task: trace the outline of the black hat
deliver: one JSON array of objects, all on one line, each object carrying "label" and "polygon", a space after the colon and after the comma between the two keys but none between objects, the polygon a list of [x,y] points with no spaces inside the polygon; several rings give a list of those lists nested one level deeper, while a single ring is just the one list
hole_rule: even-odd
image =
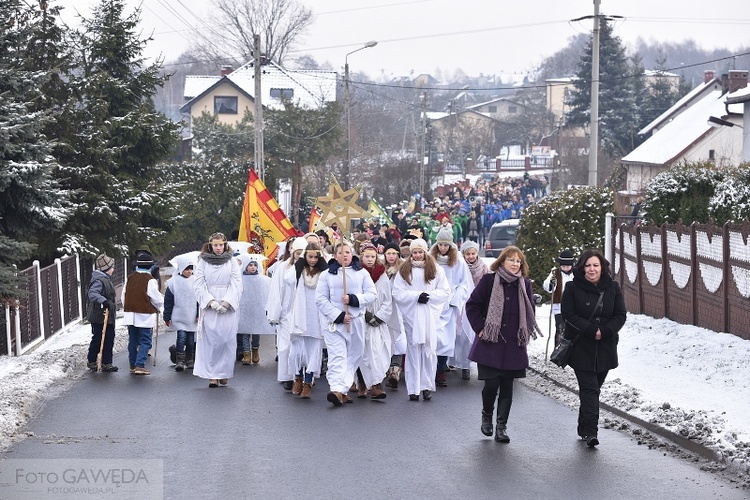
[{"label": "black hat", "polygon": [[135,252],[136,266],[141,267],[150,267],[154,264],[153,257],[148,246],[143,245]]},{"label": "black hat", "polygon": [[568,265],[572,266],[575,265],[575,259],[573,255],[570,251],[566,249],[566,250],[562,251],[560,255],[557,260],[560,265]]},{"label": "black hat", "polygon": [[386,251],[390,249],[392,249],[396,251],[398,253],[400,253],[400,249],[398,244],[391,242],[385,245],[383,253],[385,254]]}]

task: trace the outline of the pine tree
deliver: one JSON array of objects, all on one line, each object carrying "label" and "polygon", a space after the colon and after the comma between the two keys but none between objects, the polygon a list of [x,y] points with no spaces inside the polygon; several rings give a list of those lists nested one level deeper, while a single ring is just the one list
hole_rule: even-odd
[{"label": "pine tree", "polygon": [[16,0],[8,0],[0,5],[0,17],[6,24],[0,32],[0,303],[19,295],[18,283],[12,266],[30,257],[35,247],[32,243],[38,234],[61,226],[68,216],[67,202],[68,194],[54,179],[53,172],[57,164],[52,152],[55,145],[46,133],[54,122],[54,97],[47,96],[59,80],[54,69],[58,60],[52,43],[41,45],[35,42],[55,32],[52,26],[52,12],[48,11],[44,2],[39,6]]},{"label": "pine tree", "polygon": [[[600,23],[600,47],[599,58],[600,64],[599,87],[599,135],[601,148],[611,156],[616,157],[622,156],[631,150],[631,132],[637,125],[633,73],[628,62],[624,47],[619,37],[613,35],[612,27],[603,16]],[[570,102],[571,110],[566,116],[567,124],[583,126],[588,125],[590,118],[592,58],[593,41],[589,41],[580,61],[574,91]]]},{"label": "pine tree", "polygon": [[147,40],[137,36],[140,8],[126,16],[124,0],[100,0],[91,17],[82,19],[82,28],[72,35],[77,52],[74,71],[69,76],[70,84],[78,99],[76,107],[61,122],[66,149],[60,153],[61,166],[58,175],[75,194],[76,210],[62,232],[49,236],[46,249],[91,254],[106,251],[116,254],[125,254],[130,249],[147,242],[158,249],[159,243],[176,221],[177,198],[171,186],[160,181],[159,163],[170,156],[177,144],[176,125],[154,110],[152,98],[165,79],[159,73],[161,61],[149,65],[142,55]]}]

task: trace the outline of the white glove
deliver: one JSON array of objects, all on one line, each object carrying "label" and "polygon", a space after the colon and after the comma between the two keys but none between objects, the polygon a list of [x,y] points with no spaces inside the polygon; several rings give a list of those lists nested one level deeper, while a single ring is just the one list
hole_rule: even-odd
[{"label": "white glove", "polygon": [[227,308],[225,307],[220,305],[218,309],[215,310],[220,314],[223,314],[227,312]]},{"label": "white glove", "polygon": [[232,310],[232,308],[231,304],[226,301],[221,301],[220,305],[225,309],[224,313],[225,312],[229,310]]},{"label": "white glove", "polygon": [[211,300],[209,303],[209,307],[210,307],[216,311],[218,312],[222,312],[220,310],[222,307],[220,303],[214,300]]}]

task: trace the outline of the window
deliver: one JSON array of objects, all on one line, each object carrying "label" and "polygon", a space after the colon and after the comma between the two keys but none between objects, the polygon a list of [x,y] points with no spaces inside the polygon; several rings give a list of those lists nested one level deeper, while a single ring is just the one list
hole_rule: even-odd
[{"label": "window", "polygon": [[710,161],[715,161],[715,150],[711,149],[709,150],[708,159]]},{"label": "window", "polygon": [[289,99],[293,98],[294,94],[294,90],[289,88],[271,88],[270,93],[270,97],[278,99]]},{"label": "window", "polygon": [[238,96],[214,96],[214,114],[238,114]]},{"label": "window", "polygon": [[496,113],[497,111],[497,106],[488,106],[488,112],[491,113]]},{"label": "window", "polygon": [[516,114],[517,112],[517,107],[515,106],[509,106],[508,109],[508,113],[511,114]]}]

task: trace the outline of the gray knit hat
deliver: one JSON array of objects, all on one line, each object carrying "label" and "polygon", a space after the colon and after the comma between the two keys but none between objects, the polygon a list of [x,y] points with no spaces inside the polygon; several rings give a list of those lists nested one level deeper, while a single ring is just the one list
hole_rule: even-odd
[{"label": "gray knit hat", "polygon": [[451,224],[446,224],[440,228],[437,234],[435,239],[436,243],[454,243],[453,236],[453,230]]},{"label": "gray knit hat", "polygon": [[114,259],[110,257],[103,253],[96,257],[95,262],[96,269],[100,271],[105,273],[114,267],[114,263],[115,263]]},{"label": "gray knit hat", "polygon": [[463,254],[467,249],[473,249],[479,252],[479,245],[475,242],[470,240],[466,240],[468,241],[463,242],[460,249]]}]

